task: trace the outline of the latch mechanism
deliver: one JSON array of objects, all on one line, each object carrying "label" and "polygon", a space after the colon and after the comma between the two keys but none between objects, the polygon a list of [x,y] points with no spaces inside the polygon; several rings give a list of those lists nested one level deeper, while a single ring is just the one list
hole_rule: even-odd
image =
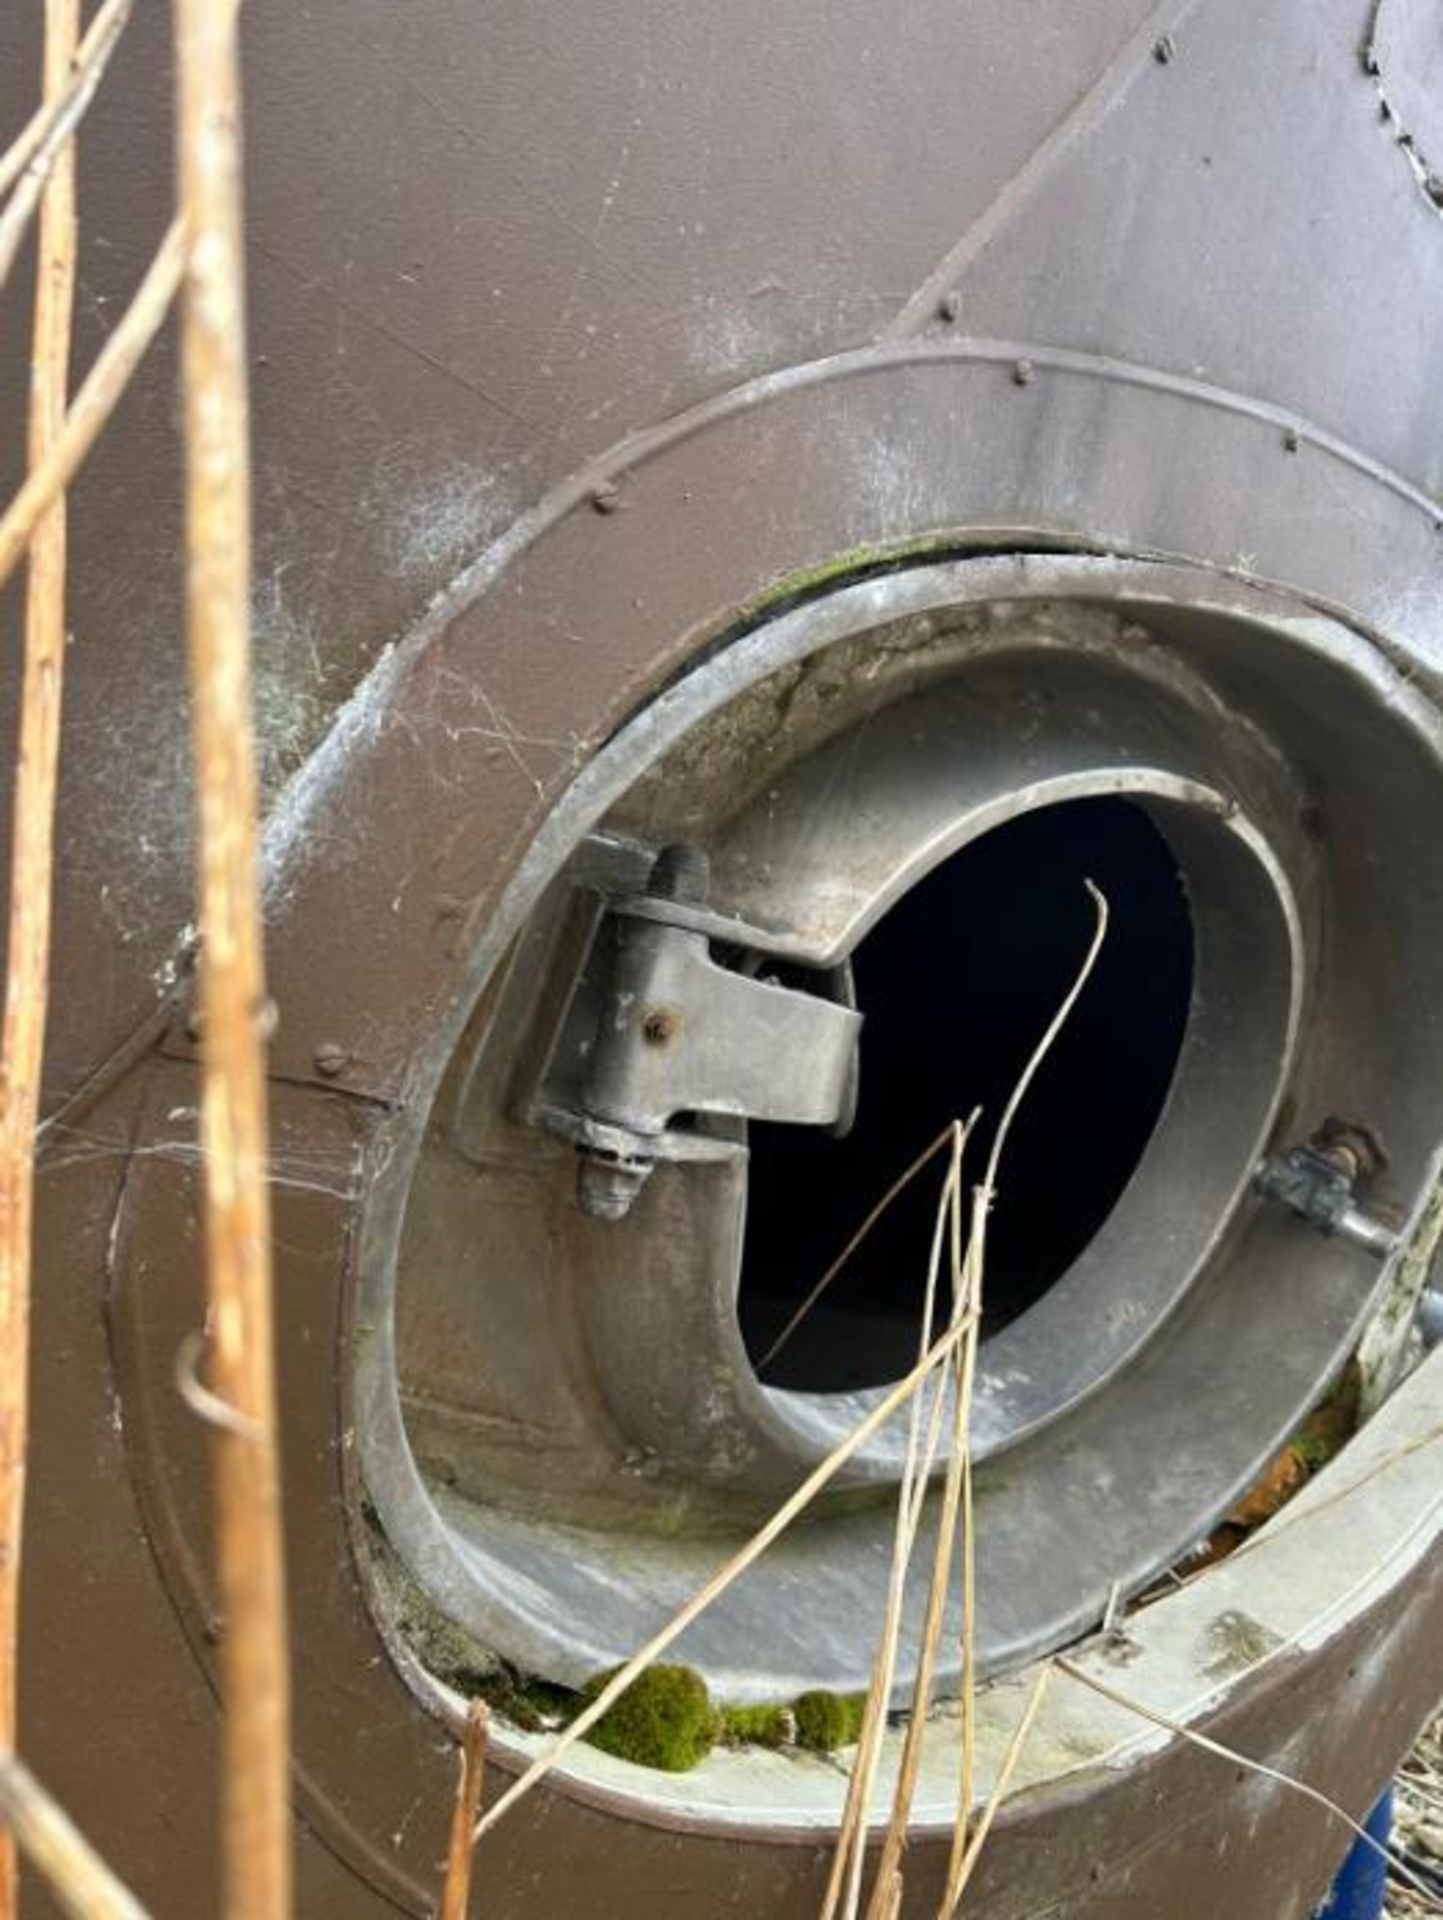
[{"label": "latch mechanism", "polygon": [[706,909],[709,875],[706,855],[696,847],[672,846],[656,856],[645,894],[610,899],[572,991],[530,1115],[533,1123],[574,1142],[579,1152],[577,1196],[581,1210],[597,1218],[623,1218],[657,1162],[734,1157],[744,1149],[719,1129],[689,1124],[708,1115],[807,1124],[846,1130],[855,1109],[861,1015],[855,1008],[849,965],[816,974],[822,993],[798,990],[766,975],[766,933]]}]

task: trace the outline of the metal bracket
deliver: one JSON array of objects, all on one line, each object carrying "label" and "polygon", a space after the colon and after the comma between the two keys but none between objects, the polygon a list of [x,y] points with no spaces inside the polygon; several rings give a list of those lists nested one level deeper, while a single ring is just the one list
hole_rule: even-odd
[{"label": "metal bracket", "polygon": [[1262,1197],[1280,1202],[1325,1235],[1340,1237],[1383,1260],[1394,1250],[1399,1236],[1386,1219],[1358,1204],[1358,1188],[1373,1177],[1384,1163],[1381,1151],[1369,1130],[1330,1117],[1309,1141],[1263,1163],[1256,1175],[1255,1188]]},{"label": "metal bracket", "polygon": [[[860,1016],[853,1003],[849,967],[818,974],[825,995],[798,990],[763,975],[765,936],[703,908],[708,879],[705,856],[694,848],[667,848],[657,857],[645,897],[612,899],[600,920],[529,1115],[533,1123],[574,1142],[579,1151],[578,1203],[589,1215],[622,1218],[658,1160],[687,1161],[734,1156],[744,1150],[738,1140],[675,1123],[708,1115],[846,1128],[855,1107]],[[728,957],[725,964],[713,955],[713,942]]]}]

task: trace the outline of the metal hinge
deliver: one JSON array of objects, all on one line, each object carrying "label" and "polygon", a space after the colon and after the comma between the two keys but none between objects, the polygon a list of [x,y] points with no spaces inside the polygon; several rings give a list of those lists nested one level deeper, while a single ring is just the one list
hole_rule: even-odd
[{"label": "metal hinge", "polygon": [[658,1161],[683,1162],[736,1156],[745,1150],[739,1141],[696,1121],[722,1116],[847,1129],[856,1105],[859,1025],[848,965],[815,973],[820,992],[805,991],[768,976],[765,933],[706,910],[710,871],[699,848],[664,847],[653,865],[645,894],[609,898],[575,983],[528,1116],[533,1124],[571,1141],[579,1152],[577,1196],[581,1210],[597,1218],[623,1218]]}]

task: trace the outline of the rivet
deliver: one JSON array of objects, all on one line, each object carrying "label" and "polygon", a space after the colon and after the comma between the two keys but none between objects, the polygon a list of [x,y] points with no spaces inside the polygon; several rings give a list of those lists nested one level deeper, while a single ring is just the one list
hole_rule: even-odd
[{"label": "rivet", "polygon": [[1283,434],[1283,444],[1286,451],[1290,453],[1295,453],[1299,451],[1301,443],[1300,436],[1297,430],[1289,427]]},{"label": "rivet", "polygon": [[1026,358],[1022,358],[1016,361],[1013,370],[1013,379],[1015,384],[1019,386],[1026,386],[1032,383],[1035,377],[1035,367],[1032,361]]},{"label": "rivet", "polygon": [[1164,34],[1153,45],[1153,56],[1158,64],[1166,65],[1172,62],[1176,54],[1176,42],[1171,34]]},{"label": "rivet", "polygon": [[620,503],[619,491],[615,483],[608,480],[598,483],[591,491],[591,503],[595,511],[602,514],[610,514],[616,511]]},{"label": "rivet", "polygon": [[335,1077],[343,1073],[350,1061],[350,1055],[339,1043],[328,1041],[320,1044],[315,1050],[313,1057],[313,1064],[316,1071],[326,1077]]},{"label": "rivet", "polygon": [[962,301],[960,292],[954,288],[944,293],[939,301],[938,310],[939,316],[946,322],[953,323],[957,321],[962,311]]}]

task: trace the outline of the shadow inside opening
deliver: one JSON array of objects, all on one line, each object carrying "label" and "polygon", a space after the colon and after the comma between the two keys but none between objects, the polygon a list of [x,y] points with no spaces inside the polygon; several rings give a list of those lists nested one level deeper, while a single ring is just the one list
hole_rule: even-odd
[{"label": "shadow inside opening", "polygon": [[[1195,946],[1183,878],[1164,838],[1142,806],[1110,797],[1063,803],[1023,815],[959,850],[904,896],[856,950],[857,1001],[866,1015],[861,1044],[861,1094],[855,1127],[842,1141],[808,1128],[753,1124],[739,1314],[748,1353],[758,1362],[848,1238],[904,1168],[952,1118],[983,1108],[963,1176],[969,1188],[982,1171],[993,1128],[1030,1054],[1076,974],[1094,925],[1084,879],[1099,884],[1111,906],[1110,930],[1091,980],[1017,1115],[1000,1172],[984,1282],[984,1339],[1040,1300],[1095,1235],[1122,1194],[1156,1126],[1172,1082],[1191,1004]],[[933,1221],[946,1165],[942,1156],[895,1203],[762,1374],[769,1385],[838,1393],[892,1381],[914,1364]]]}]

